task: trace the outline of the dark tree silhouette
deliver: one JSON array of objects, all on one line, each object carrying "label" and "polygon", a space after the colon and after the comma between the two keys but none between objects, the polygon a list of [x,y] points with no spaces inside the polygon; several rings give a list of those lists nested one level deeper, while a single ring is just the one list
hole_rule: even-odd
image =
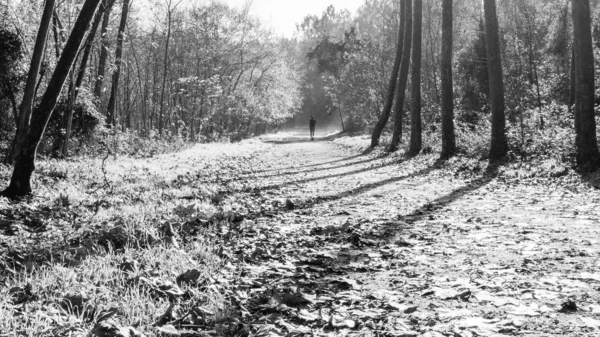
[{"label": "dark tree silhouette", "polygon": [[394,127],[392,139],[388,149],[388,151],[392,152],[396,150],[402,138],[403,116],[403,107],[405,99],[409,68],[412,42],[412,0],[406,0],[406,21],[403,54],[398,80],[396,96],[396,104],[394,108]]},{"label": "dark tree silhouette", "polygon": [[594,61],[591,28],[590,7],[589,0],[572,0],[572,10],[574,41],[575,69],[575,107],[574,111],[575,121],[576,141],[577,163],[580,166],[591,165],[598,165],[600,159],[596,134],[596,127],[594,113]]},{"label": "dark tree silhouette", "polygon": [[453,51],[453,0],[443,0],[442,7],[442,41],[441,64],[441,84],[442,98],[441,102],[442,124],[442,145],[441,158],[446,159],[452,156],[456,151],[454,124],[454,102],[452,65]]},{"label": "dark tree silhouette", "polygon": [[23,137],[18,140],[17,145],[18,150],[15,154],[15,162],[10,184],[0,195],[13,199],[25,196],[31,193],[30,179],[35,168],[35,159],[39,143],[42,138],[47,124],[51,116],[70,70],[76,58],[81,45],[101,0],[86,0],[75,23],[45,92],[44,93],[39,104],[33,111],[31,118],[31,122]]},{"label": "dark tree silhouette", "polygon": [[35,43],[26,84],[21,103],[17,124],[17,131],[13,148],[14,156],[20,150],[19,146],[26,135],[26,132],[30,122],[34,99],[35,99],[35,92],[38,75],[41,66],[47,39],[50,23],[53,17],[55,0],[47,0],[44,9]]},{"label": "dark tree silhouette", "polygon": [[411,136],[409,154],[416,155],[422,150],[422,132],[421,109],[421,76],[422,42],[422,0],[415,0],[413,10],[413,32],[412,63],[411,83],[412,87],[411,92]]},{"label": "dark tree silhouette", "polygon": [[505,130],[505,112],[504,89],[502,66],[500,45],[498,29],[498,21],[496,11],[496,4],[495,0],[484,0],[485,24],[486,35],[489,82],[490,102],[492,117],[491,147],[489,157],[490,161],[495,161],[504,158],[508,151],[508,145]]},{"label": "dark tree silhouette", "polygon": [[94,90],[94,94],[97,100],[100,102],[102,97],[102,89],[106,73],[106,64],[107,64],[109,48],[108,43],[108,28],[110,21],[110,16],[112,8],[114,2],[112,0],[104,11],[102,24],[101,29],[101,49],[99,58],[98,63],[98,70]]},{"label": "dark tree silhouette", "polygon": [[388,122],[393,105],[397,82],[398,75],[403,53],[404,35],[406,16],[406,0],[401,0],[400,20],[399,25],[398,38],[395,58],[390,79],[388,86],[386,101],[383,109],[378,121],[373,130],[371,141],[371,149],[379,145],[379,141],[384,128],[387,123]]},{"label": "dark tree silhouette", "polygon": [[115,59],[116,68],[112,76],[112,84],[111,93],[107,109],[107,125],[117,126],[116,106],[116,102],[119,85],[119,81],[122,65],[123,46],[125,30],[127,23],[130,0],[123,0],[122,14],[119,28]]}]

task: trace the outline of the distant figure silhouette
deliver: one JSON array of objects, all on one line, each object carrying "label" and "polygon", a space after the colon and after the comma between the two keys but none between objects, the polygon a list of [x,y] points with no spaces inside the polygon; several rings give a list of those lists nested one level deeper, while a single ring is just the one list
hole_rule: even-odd
[{"label": "distant figure silhouette", "polygon": [[314,140],[314,135],[315,131],[316,121],[313,116],[312,115],[309,121],[310,133],[311,141]]}]

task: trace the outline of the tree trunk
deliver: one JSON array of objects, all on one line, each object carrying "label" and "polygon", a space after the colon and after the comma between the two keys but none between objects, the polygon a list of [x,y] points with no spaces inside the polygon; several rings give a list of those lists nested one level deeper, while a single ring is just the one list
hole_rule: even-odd
[{"label": "tree trunk", "polygon": [[41,102],[32,115],[31,123],[24,136],[17,146],[19,150],[15,156],[15,163],[10,183],[7,189],[3,191],[0,195],[10,198],[17,198],[25,196],[31,193],[31,187],[30,180],[35,167],[35,159],[38,146],[43,135],[47,124],[55,107],[69,72],[75,60],[82,42],[96,11],[98,5],[101,0],[86,0],[83,6],[69,38],[66,44],[46,90],[42,97]]},{"label": "tree trunk", "polygon": [[102,24],[101,33],[101,50],[99,59],[98,64],[98,71],[94,90],[94,94],[100,106],[102,94],[103,83],[106,72],[106,65],[108,57],[108,27],[110,20],[110,16],[112,9],[112,1],[105,10]]},{"label": "tree trunk", "polygon": [[117,123],[116,108],[116,101],[122,64],[123,45],[125,28],[126,28],[130,0],[123,0],[122,14],[118,33],[118,37],[116,49],[115,62],[116,68],[112,76],[112,86],[111,93],[107,109],[107,125],[110,126],[116,127]]},{"label": "tree trunk", "polygon": [[35,98],[35,91],[37,82],[37,78],[42,62],[48,33],[54,10],[55,0],[47,0],[45,6],[35,43],[27,79],[20,108],[16,134],[13,149],[13,154],[17,154],[19,151],[18,145],[25,136],[28,127],[29,127],[33,102]]},{"label": "tree trunk", "polygon": [[441,68],[442,84],[442,152],[440,158],[445,159],[452,157],[456,152],[456,139],[454,133],[454,85],[452,82],[452,58],[453,34],[454,26],[452,18],[453,12],[452,8],[453,4],[453,0],[443,0],[442,5],[442,56]]},{"label": "tree trunk", "polygon": [[402,139],[403,117],[403,107],[405,99],[409,68],[412,42],[412,0],[406,0],[406,22],[404,42],[403,53],[397,87],[396,98],[396,104],[394,110],[394,126],[393,135],[388,150],[390,152],[396,151],[398,146]]},{"label": "tree trunk", "polygon": [[596,127],[594,113],[594,61],[591,28],[590,9],[589,0],[572,0],[572,9],[574,40],[575,68],[575,106],[574,110],[575,120],[577,163],[580,166],[586,166],[590,165],[597,166],[600,162],[600,157],[597,143],[596,132]]},{"label": "tree trunk", "polygon": [[85,75],[90,55],[93,48],[93,43],[102,18],[102,14],[105,10],[105,6],[100,6],[100,9],[97,11],[92,24],[92,27],[86,41],[79,69],[75,83],[74,91],[70,98],[69,107],[70,107],[66,121],[64,138],[62,144],[61,152],[63,156],[67,156],[69,141],[72,130],[72,124],[74,109]]},{"label": "tree trunk", "polygon": [[163,77],[161,89],[160,103],[159,112],[159,122],[158,120],[159,133],[162,137],[163,131],[163,125],[164,103],[165,89],[167,76],[168,66],[168,58],[169,46],[171,34],[171,26],[172,14],[171,3],[169,0],[168,6],[167,29],[166,43],[163,64]]},{"label": "tree trunk", "polygon": [[410,154],[415,155],[421,151],[422,147],[422,129],[421,106],[421,80],[422,46],[422,0],[415,0],[413,10],[413,31],[412,62],[411,85],[412,85],[411,96],[411,138],[409,152]]},{"label": "tree trunk", "polygon": [[496,13],[496,4],[495,0],[484,0],[487,60],[488,66],[490,101],[492,117],[492,126],[491,145],[489,157],[490,161],[495,161],[504,158],[508,151],[508,146],[505,131],[505,113],[504,90],[501,54],[498,29],[498,21]]},{"label": "tree trunk", "polygon": [[397,80],[401,62],[403,53],[405,24],[407,16],[406,9],[406,0],[401,0],[401,7],[398,37],[396,53],[387,92],[387,96],[384,108],[378,121],[374,128],[371,141],[371,148],[376,147],[379,143],[380,137],[383,130],[389,119],[391,110],[393,106],[395,92],[396,90]]},{"label": "tree trunk", "polygon": [[449,158],[455,154],[456,150],[454,123],[454,103],[452,63],[453,53],[453,0],[443,0],[442,7],[442,41],[441,64],[442,100],[441,108],[442,120],[442,145],[441,158],[445,159]]}]

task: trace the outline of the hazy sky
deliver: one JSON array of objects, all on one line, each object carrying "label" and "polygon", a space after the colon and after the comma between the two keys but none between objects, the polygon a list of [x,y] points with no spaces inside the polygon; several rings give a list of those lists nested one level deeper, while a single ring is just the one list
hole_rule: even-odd
[{"label": "hazy sky", "polygon": [[[292,37],[296,28],[296,24],[301,22],[306,15],[313,14],[321,14],[331,3],[337,9],[347,9],[354,14],[360,6],[365,0],[252,0],[251,13],[259,18],[268,26],[272,26],[276,33],[288,37]],[[221,0],[233,6],[237,6],[241,7],[247,0]]]}]

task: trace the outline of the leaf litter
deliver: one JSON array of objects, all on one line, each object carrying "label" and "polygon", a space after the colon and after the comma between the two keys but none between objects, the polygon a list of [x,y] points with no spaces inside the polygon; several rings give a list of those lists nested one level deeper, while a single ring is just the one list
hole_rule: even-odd
[{"label": "leaf litter", "polygon": [[[190,171],[164,183],[155,182],[164,192],[161,198],[171,216],[157,219],[155,232],[148,231],[146,245],[161,245],[167,254],[177,254],[187,261],[178,272],[135,257],[120,259],[117,264],[125,290],[144,292],[153,303],[163,303],[164,311],[155,313],[154,319],[141,324],[116,311],[108,320],[98,320],[96,311],[83,315],[84,309],[67,314],[84,318],[72,328],[91,331],[96,336],[144,335],[185,336],[229,335],[234,336],[299,336],[303,335],[414,336],[582,335],[600,333],[600,283],[597,221],[600,215],[595,207],[587,207],[590,200],[600,200],[600,194],[573,179],[572,174],[550,180],[514,178],[509,170],[490,176],[464,169],[466,164],[458,159],[436,167],[434,156],[422,156],[405,161],[400,157],[356,156],[328,142],[277,145],[251,144],[253,156],[241,151],[221,158],[217,164],[191,168],[187,158],[177,157],[178,166]],[[36,290],[23,284],[11,290],[13,301],[36,302]],[[68,294],[70,302],[99,311],[91,298]],[[220,267],[207,274],[201,255],[217,256]],[[22,215],[43,212],[34,205],[31,211],[14,212],[11,228],[23,225]],[[70,258],[84,262],[96,253],[91,249]],[[207,242],[200,250],[189,251],[189,247],[198,247],[198,238]],[[8,266],[18,271],[19,258],[15,256]],[[109,208],[120,203],[113,197]],[[60,216],[69,219],[69,211]]]}]

